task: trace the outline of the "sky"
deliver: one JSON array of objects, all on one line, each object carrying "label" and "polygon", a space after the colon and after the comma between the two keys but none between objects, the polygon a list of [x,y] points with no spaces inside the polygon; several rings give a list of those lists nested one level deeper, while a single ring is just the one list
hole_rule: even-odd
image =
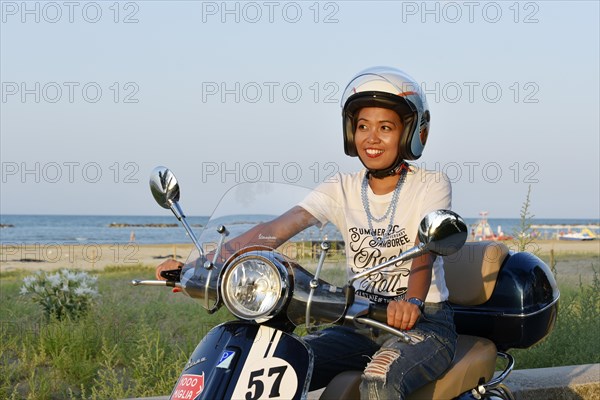
[{"label": "sky", "polygon": [[2,1],[0,35],[0,149],[1,167],[0,214],[167,215],[153,200],[148,187],[149,174],[156,165],[168,166],[181,181],[181,204],[188,215],[209,215],[225,191],[240,182],[264,180],[314,187],[335,173],[357,171],[363,165],[343,153],[340,98],[347,83],[359,71],[378,64],[400,68],[414,77],[426,93],[433,118],[428,142],[418,166],[447,173],[453,185],[453,209],[467,218],[487,209],[490,218],[517,218],[530,188],[531,213],[540,218],[600,218],[599,9],[598,1],[431,1],[286,1],[230,2],[172,1],[42,2]]}]

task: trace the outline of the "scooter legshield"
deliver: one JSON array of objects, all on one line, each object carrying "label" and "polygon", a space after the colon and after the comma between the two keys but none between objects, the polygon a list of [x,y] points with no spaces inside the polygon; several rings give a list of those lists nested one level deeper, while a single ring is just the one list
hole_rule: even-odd
[{"label": "scooter legshield", "polygon": [[171,395],[170,400],[231,399],[255,400],[262,399],[299,399],[306,398],[312,370],[313,356],[309,347],[298,337],[270,327],[242,321],[234,321],[222,324],[212,329],[197,346],[185,367]]}]

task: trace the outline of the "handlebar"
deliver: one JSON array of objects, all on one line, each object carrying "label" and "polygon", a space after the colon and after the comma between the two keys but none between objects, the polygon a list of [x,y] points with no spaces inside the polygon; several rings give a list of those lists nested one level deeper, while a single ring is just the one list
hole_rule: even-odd
[{"label": "handlebar", "polygon": [[369,313],[369,317],[375,320],[384,323],[388,322],[387,321],[387,304],[382,304],[372,303],[370,304]]},{"label": "handlebar", "polygon": [[413,343],[412,338],[403,331],[387,325],[387,304],[377,304],[371,303],[369,305],[369,309],[365,316],[354,315],[350,318],[359,324],[363,324],[394,335],[406,343]]},{"label": "handlebar", "polygon": [[181,287],[180,283],[178,282],[173,281],[153,280],[137,280],[137,279],[131,281],[131,285],[134,286],[158,286],[177,287]]}]

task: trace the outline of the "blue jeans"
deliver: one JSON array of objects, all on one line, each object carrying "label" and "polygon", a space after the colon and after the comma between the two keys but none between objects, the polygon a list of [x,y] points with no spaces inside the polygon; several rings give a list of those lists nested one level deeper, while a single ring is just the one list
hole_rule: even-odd
[{"label": "blue jeans", "polygon": [[448,367],[453,359],[457,338],[453,321],[453,311],[447,303],[426,303],[424,312],[414,329],[406,332],[413,338],[413,343],[407,344],[390,334],[376,335],[370,330],[359,330],[345,326],[337,326],[309,335],[304,338],[314,352],[314,368],[310,391],[326,386],[331,379],[341,372],[349,370],[363,371],[362,380],[360,387],[361,399],[403,399],[410,393],[441,375]]}]

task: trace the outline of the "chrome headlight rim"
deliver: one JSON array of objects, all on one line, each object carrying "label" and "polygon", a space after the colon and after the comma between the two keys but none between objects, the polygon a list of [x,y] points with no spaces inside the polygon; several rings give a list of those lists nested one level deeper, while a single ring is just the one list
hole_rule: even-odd
[{"label": "chrome headlight rim", "polygon": [[[280,313],[287,302],[290,285],[290,275],[284,263],[272,252],[261,250],[252,250],[244,253],[228,261],[222,273],[219,285],[222,296],[222,301],[230,312],[237,317],[244,320],[249,320],[261,323],[267,321]],[[276,273],[279,280],[279,292],[277,298],[269,308],[261,312],[247,312],[237,304],[237,301],[233,300],[234,296],[228,289],[228,283],[236,269],[249,261],[259,262],[268,266]]]}]

